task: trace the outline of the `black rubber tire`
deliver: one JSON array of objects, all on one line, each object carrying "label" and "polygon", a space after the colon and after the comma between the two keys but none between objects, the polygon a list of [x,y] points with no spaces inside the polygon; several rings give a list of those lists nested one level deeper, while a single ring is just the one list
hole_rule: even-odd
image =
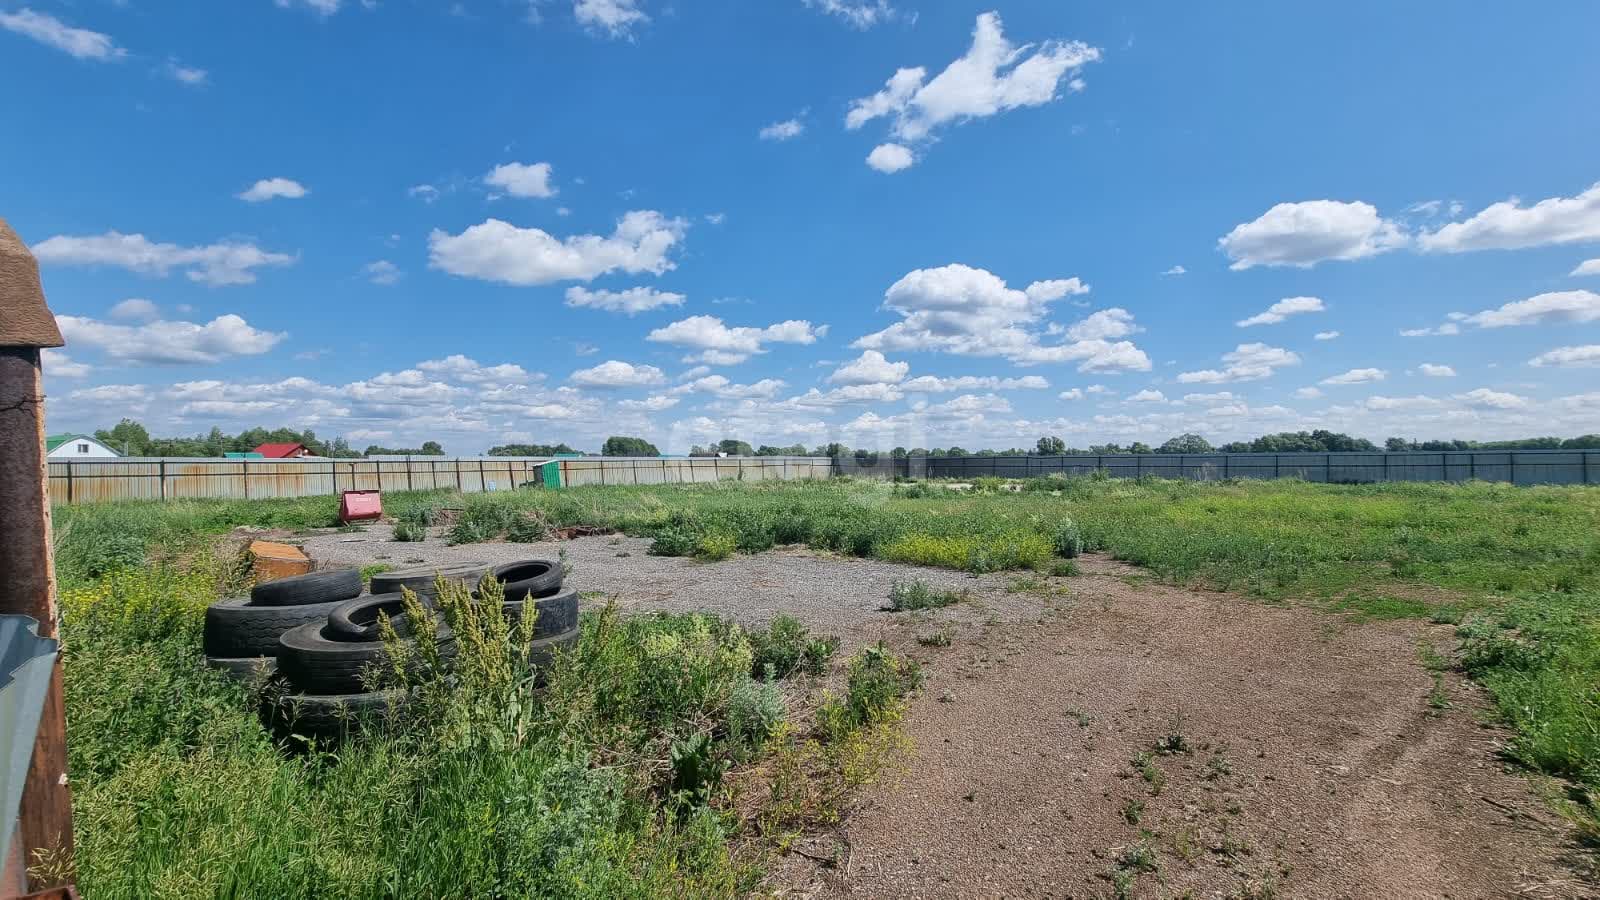
[{"label": "black rubber tire", "polygon": [[535,603],[538,613],[534,628],[534,639],[539,639],[568,632],[577,626],[579,614],[579,596],[576,590],[569,589],[554,595],[529,601],[509,601],[502,605],[508,620],[514,623],[519,620],[529,602]]},{"label": "black rubber tire", "polygon": [[[294,688],[306,694],[317,695],[331,695],[362,692],[366,686],[360,676],[371,665],[386,665],[384,642],[342,642],[328,639],[324,634],[326,623],[314,622],[289,630],[280,637],[279,671]],[[453,658],[456,649],[453,636],[448,627],[440,624],[437,633],[441,658]]]},{"label": "black rubber tire", "polygon": [[203,649],[207,656],[219,658],[235,658],[265,656],[277,657],[280,648],[279,639],[286,631],[310,622],[324,622],[332,611],[344,601],[294,606],[261,606],[253,604],[248,597],[219,600],[206,609],[203,631]]},{"label": "black rubber tire", "polygon": [[267,679],[276,674],[277,661],[274,657],[264,656],[233,658],[208,657],[206,659],[207,666],[225,673],[236,680],[247,682],[258,679]]},{"label": "black rubber tire", "polygon": [[521,601],[529,597],[540,598],[554,595],[562,586],[563,574],[560,562],[555,560],[529,559],[493,567],[492,574],[501,583],[506,601]]},{"label": "black rubber tire", "polygon": [[322,740],[335,740],[355,734],[386,718],[403,716],[410,701],[410,694],[401,688],[376,692],[323,695],[286,695],[263,709],[263,714],[272,730],[281,736],[295,735]]},{"label": "black rubber tire", "polygon": [[279,579],[256,585],[251,592],[251,601],[257,606],[290,606],[309,605],[347,600],[359,596],[363,587],[360,572],[354,568],[311,572],[311,573]]},{"label": "black rubber tire", "polygon": [[[403,594],[395,593],[366,595],[339,604],[328,616],[328,626],[323,635],[328,639],[340,642],[371,642],[382,641],[377,619],[380,612],[388,616],[401,637],[409,636],[409,625],[403,612]],[[433,597],[418,594],[418,600],[427,608],[433,608]]]},{"label": "black rubber tire", "polygon": [[469,591],[476,591],[483,578],[491,570],[488,563],[475,562],[441,566],[435,565],[423,565],[376,574],[372,578],[370,590],[372,594],[400,593],[402,587],[408,588],[420,596],[436,597],[436,578],[441,576],[447,581],[456,581],[465,585]]},{"label": "black rubber tire", "polygon": [[574,627],[565,632],[533,641],[530,647],[528,659],[535,672],[535,683],[542,686],[548,675],[550,666],[558,653],[569,653],[575,648],[581,633],[579,628]]}]

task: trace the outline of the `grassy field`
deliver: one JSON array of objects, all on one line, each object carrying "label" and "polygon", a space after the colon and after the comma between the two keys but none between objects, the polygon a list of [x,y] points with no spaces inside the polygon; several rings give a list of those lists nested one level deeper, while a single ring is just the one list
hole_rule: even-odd
[{"label": "grassy field", "polygon": [[[208,602],[246,587],[237,558],[217,551],[215,536],[237,524],[307,527],[331,524],[331,503],[307,502],[146,504],[58,510],[70,755],[78,852],[75,860],[35,858],[34,869],[60,872],[70,865],[85,896],[117,898],[294,897],[733,897],[759,884],[765,858],[797,831],[828,818],[851,787],[870,781],[891,757],[902,698],[917,682],[916,669],[892,653],[869,647],[850,660],[840,693],[813,697],[805,676],[828,668],[837,645],[785,618],[751,632],[708,616],[585,614],[577,650],[561,660],[542,692],[530,693],[514,630],[488,628],[469,641],[465,621],[454,619],[458,651],[453,673],[426,670],[410,680],[414,701],[374,737],[333,747],[274,738],[255,711],[273,698],[270,686],[238,686],[203,666],[199,628]],[[747,802],[734,789],[753,774],[766,790]],[[390,499],[396,509],[443,499],[421,495]]]},{"label": "grassy field", "polygon": [[[58,548],[67,618],[69,719],[81,849],[80,879],[92,896],[434,896],[458,893],[569,896],[735,895],[755,882],[760,856],[745,837],[778,834],[827,817],[817,800],[839,792],[806,784],[805,773],[827,772],[833,786],[869,777],[874,753],[893,742],[881,729],[914,677],[895,659],[865,653],[851,663],[850,689],[812,722],[785,722],[759,656],[791,669],[806,651],[788,634],[747,635],[702,619],[588,620],[583,645],[548,693],[507,724],[482,702],[484,734],[522,736],[509,752],[474,741],[439,741],[438,720],[335,754],[282,755],[256,723],[246,696],[198,667],[198,611],[236,575],[205,548],[237,524],[303,529],[333,524],[332,497],[289,501],[142,504],[58,509]],[[1208,483],[1082,478],[1010,485],[982,480],[973,491],[846,481],[577,489],[480,495],[409,494],[385,497],[390,512],[409,522],[434,519],[440,507],[460,507],[450,531],[457,540],[538,539],[557,527],[594,526],[653,538],[653,553],[717,558],[797,543],[828,551],[973,571],[1055,569],[1081,549],[1107,552],[1175,582],[1230,589],[1270,602],[1313,602],[1335,615],[1426,618],[1459,625],[1459,664],[1490,691],[1517,735],[1510,754],[1531,768],[1573,780],[1573,817],[1591,829],[1600,773],[1600,489],[1464,484],[1311,485],[1289,481]],[[682,771],[711,772],[754,763],[775,772],[759,828],[735,820],[713,791],[684,786]]]}]

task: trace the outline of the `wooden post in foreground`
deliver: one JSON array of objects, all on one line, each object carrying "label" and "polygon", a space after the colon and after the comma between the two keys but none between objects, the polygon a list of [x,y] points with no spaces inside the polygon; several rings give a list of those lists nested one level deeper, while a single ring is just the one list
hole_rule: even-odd
[{"label": "wooden post in foreground", "polygon": [[[46,305],[33,254],[4,220],[0,218],[0,613],[28,615],[38,621],[40,637],[58,637],[45,440],[44,397],[41,378],[41,348],[63,346],[63,339]],[[0,898],[28,893],[26,870],[36,851],[46,851],[56,860],[70,860],[73,844],[71,800],[66,771],[66,739],[61,660],[58,656],[43,707],[20,808],[19,821],[0,887]],[[35,890],[57,885],[40,883]]]}]

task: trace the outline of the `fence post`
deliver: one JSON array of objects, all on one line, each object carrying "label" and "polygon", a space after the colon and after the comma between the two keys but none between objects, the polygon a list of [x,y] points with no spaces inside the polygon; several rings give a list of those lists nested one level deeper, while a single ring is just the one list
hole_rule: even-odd
[{"label": "fence post", "polygon": [[1383,457],[1384,462],[1383,467],[1383,481],[1387,483],[1391,480],[1390,473],[1390,456],[1386,451]]},{"label": "fence post", "polygon": [[69,459],[67,462],[67,500],[69,504],[74,503],[74,473],[75,463]]},{"label": "fence post", "polygon": [[244,499],[250,499],[249,478],[249,459],[241,459]]},{"label": "fence post", "polygon": [[1136,480],[1142,477],[1142,455],[1135,454],[1136,466]]},{"label": "fence post", "polygon": [[158,477],[158,486],[160,499],[166,500],[166,463],[164,458],[159,464]]},{"label": "fence post", "polygon": [[409,491],[414,490],[413,484],[412,465],[412,458],[408,455],[405,460],[407,479],[407,490]]},{"label": "fence post", "polygon": [[1274,454],[1274,480],[1281,478],[1281,454]]}]

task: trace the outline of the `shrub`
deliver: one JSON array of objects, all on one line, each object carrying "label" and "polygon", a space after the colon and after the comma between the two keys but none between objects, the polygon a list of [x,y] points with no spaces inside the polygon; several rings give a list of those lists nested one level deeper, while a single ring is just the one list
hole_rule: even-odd
[{"label": "shrub", "polygon": [[802,670],[811,675],[822,675],[827,671],[829,663],[838,650],[840,639],[835,636],[809,638],[802,653],[801,665]]},{"label": "shrub", "polygon": [[506,537],[508,541],[518,543],[535,543],[545,541],[550,537],[551,529],[549,523],[536,512],[528,512],[516,519],[508,530]]},{"label": "shrub", "polygon": [[427,537],[427,527],[423,524],[406,521],[400,521],[395,524],[393,531],[393,537],[395,541],[404,542],[418,542],[425,541]]},{"label": "shrub", "polygon": [[896,612],[940,608],[961,602],[969,597],[967,592],[947,589],[935,589],[919,578],[908,582],[894,581],[889,594],[889,609]]},{"label": "shrub", "polygon": [[694,554],[695,558],[705,561],[715,561],[724,560],[732,556],[738,549],[737,539],[731,534],[725,531],[712,531],[701,536],[695,547]]},{"label": "shrub", "polygon": [[752,675],[761,678],[785,678],[798,668],[808,640],[808,629],[793,616],[779,615],[773,619],[765,629],[749,631],[748,638],[752,647]]},{"label": "shrub", "polygon": [[812,637],[807,627],[791,616],[779,615],[772,620],[766,628],[749,631],[748,637],[752,647],[752,675],[758,678],[777,679],[786,678],[798,671],[816,675],[825,672],[829,661],[836,651],[839,644],[838,637]]},{"label": "shrub", "polygon": [[1053,549],[1058,556],[1067,559],[1073,559],[1079,556],[1084,549],[1084,540],[1082,531],[1075,521],[1068,517],[1062,520],[1056,527],[1053,534]]},{"label": "shrub", "polygon": [[1052,563],[1049,570],[1049,574],[1055,577],[1072,577],[1080,574],[1080,570],[1076,563],[1070,559],[1062,559]]},{"label": "shrub", "polygon": [[730,697],[727,719],[730,742],[749,751],[756,749],[783,724],[787,716],[787,709],[781,692],[771,681],[761,681],[748,677],[736,683]]},{"label": "shrub", "polygon": [[819,726],[830,742],[839,742],[856,730],[898,717],[901,707],[901,699],[920,684],[921,672],[915,661],[899,657],[881,643],[860,650],[850,661],[846,696],[828,698],[818,709]]}]

